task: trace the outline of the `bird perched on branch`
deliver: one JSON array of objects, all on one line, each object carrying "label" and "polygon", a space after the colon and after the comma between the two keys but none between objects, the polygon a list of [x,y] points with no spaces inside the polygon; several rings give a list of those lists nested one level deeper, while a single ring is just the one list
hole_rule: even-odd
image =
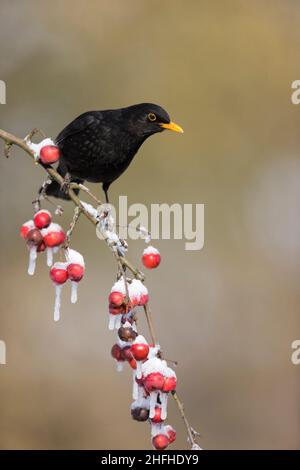
[{"label": "bird perched on branch", "polygon": [[108,188],[127,168],[140,147],[147,138],[156,133],[161,132],[167,129],[182,133],[182,128],[170,120],[168,113],[160,106],[148,103],[143,103],[120,109],[87,112],[82,114],[65,127],[58,135],[55,142],[60,151],[60,160],[57,170],[64,178],[65,182],[62,188],[55,180],[51,182],[45,189],[46,194],[51,196],[68,199],[66,188],[70,182],[82,183],[86,181],[96,183],[101,183],[105,194],[106,202],[108,202]]}]

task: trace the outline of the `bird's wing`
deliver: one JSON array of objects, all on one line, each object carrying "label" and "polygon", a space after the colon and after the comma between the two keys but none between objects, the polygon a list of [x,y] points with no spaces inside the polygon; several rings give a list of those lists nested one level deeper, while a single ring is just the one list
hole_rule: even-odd
[{"label": "bird's wing", "polygon": [[70,137],[80,133],[86,130],[86,129],[94,124],[99,122],[99,119],[95,112],[88,112],[79,116],[69,124],[60,132],[55,140],[56,144],[58,145],[62,144]]}]

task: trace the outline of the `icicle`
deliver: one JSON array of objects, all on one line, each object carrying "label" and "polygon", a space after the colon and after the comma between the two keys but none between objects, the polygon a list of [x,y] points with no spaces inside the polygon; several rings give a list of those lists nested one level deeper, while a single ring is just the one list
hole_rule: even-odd
[{"label": "icicle", "polygon": [[150,410],[149,417],[152,418],[155,416],[155,408],[157,403],[157,399],[158,393],[157,391],[152,391],[150,394]]},{"label": "icicle", "polygon": [[142,386],[138,386],[138,401],[141,402],[144,400],[144,388]]},{"label": "icicle", "polygon": [[136,372],[136,376],[139,380],[142,376],[142,362],[140,361],[136,361],[137,365]]},{"label": "icicle", "polygon": [[60,315],[61,297],[62,285],[55,284],[55,299],[54,316],[54,320],[55,322],[59,320],[60,319]]},{"label": "icicle", "polygon": [[168,394],[166,393],[162,393],[161,391],[160,395],[161,407],[161,416],[162,420],[165,420],[167,417],[167,410]]},{"label": "icicle", "polygon": [[52,266],[53,262],[53,249],[51,247],[47,247],[47,266],[50,267]]},{"label": "icicle", "polygon": [[115,329],[119,329],[121,326],[122,315],[115,315],[116,319],[115,317]]},{"label": "icicle", "polygon": [[133,382],[133,399],[139,404],[140,404],[145,400],[144,395],[144,390],[142,386],[138,385],[138,384],[135,379],[135,372],[134,370],[133,377],[134,377]]},{"label": "icicle", "polygon": [[109,324],[108,326],[109,330],[114,330],[115,326],[115,315],[109,314]]},{"label": "icicle", "polygon": [[29,250],[29,258],[28,273],[29,275],[33,275],[35,271],[37,254],[37,247],[35,246],[31,246]]},{"label": "icicle", "polygon": [[109,314],[109,327],[108,325],[109,330],[119,329],[121,325],[122,315],[117,315]]},{"label": "icicle", "polygon": [[117,361],[117,370],[118,372],[122,372],[123,370],[123,362],[119,361]]},{"label": "icicle", "polygon": [[71,282],[71,303],[75,303],[77,302],[77,298],[78,282],[72,281]]}]

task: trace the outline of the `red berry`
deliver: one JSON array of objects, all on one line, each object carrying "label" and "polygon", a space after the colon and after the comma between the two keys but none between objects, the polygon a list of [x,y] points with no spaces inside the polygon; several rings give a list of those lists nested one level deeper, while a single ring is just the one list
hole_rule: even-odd
[{"label": "red berry", "polygon": [[[121,326],[118,331],[118,335],[121,340],[127,342],[129,342],[134,341],[137,336],[137,332],[130,326]],[[129,322],[128,323],[129,325]]]},{"label": "red berry", "polygon": [[156,406],[155,409],[155,413],[153,417],[151,419],[152,422],[155,423],[159,423],[163,422],[163,421],[161,417],[161,408],[158,406]]},{"label": "red berry", "polygon": [[116,306],[120,306],[124,303],[125,297],[125,295],[120,292],[114,291],[116,292],[111,292],[109,296],[109,302],[110,304],[114,304]]},{"label": "red berry", "polygon": [[148,303],[149,299],[149,295],[147,294],[142,294],[138,297],[132,297],[131,300],[131,305],[132,307],[139,306],[143,306]]},{"label": "red berry", "polygon": [[117,307],[112,304],[110,305],[109,306],[109,313],[113,315],[118,315],[126,313],[126,311],[124,307],[125,306],[121,306]]},{"label": "red berry", "polygon": [[55,265],[51,268],[50,273],[50,277],[54,283],[55,282],[57,284],[63,284],[67,281],[68,277],[67,271],[65,268],[55,267]]},{"label": "red berry", "polygon": [[165,431],[168,437],[169,441],[170,444],[174,442],[176,439],[176,432],[174,428],[172,426],[168,425],[166,426],[165,427]]},{"label": "red berry", "polygon": [[143,361],[143,360],[147,359],[148,354],[149,352],[149,348],[148,344],[140,343],[135,343],[131,345],[131,352],[134,358],[139,361]]},{"label": "red berry", "polygon": [[144,380],[144,386],[148,392],[154,391],[157,390],[162,390],[164,383],[164,377],[161,373],[157,372],[153,372],[146,376]]},{"label": "red berry", "polygon": [[59,148],[53,145],[45,145],[40,151],[40,160],[45,164],[52,164],[58,161],[59,157]]},{"label": "red berry", "polygon": [[163,450],[167,448],[169,443],[169,440],[167,436],[163,434],[159,434],[155,436],[154,436],[152,440],[152,443],[155,449],[159,450]]},{"label": "red berry", "polygon": [[45,251],[46,247],[45,243],[44,242],[43,240],[42,242],[37,248],[37,252],[41,252]]},{"label": "red berry", "polygon": [[71,281],[79,282],[82,278],[84,274],[84,268],[82,265],[74,263],[70,263],[67,268],[68,276]]},{"label": "red berry", "polygon": [[34,216],[34,222],[35,226],[39,229],[42,229],[48,227],[50,224],[52,219],[51,216],[50,212],[45,210],[39,210]]},{"label": "red berry", "polygon": [[129,363],[129,364],[131,368],[135,370],[137,368],[137,364],[135,359],[133,358],[127,362]]},{"label": "red berry", "polygon": [[147,294],[142,294],[138,305],[141,306],[143,306],[147,304],[149,300],[149,295]]},{"label": "red berry", "polygon": [[53,247],[61,245],[64,241],[65,239],[65,235],[63,231],[52,231],[54,232],[50,232],[45,235],[44,236],[44,241],[47,247]]},{"label": "red berry", "polygon": [[111,353],[112,357],[118,361],[123,361],[126,359],[124,359],[122,354],[122,350],[118,344],[114,344],[111,350]]},{"label": "red berry", "polygon": [[131,415],[133,419],[142,422],[147,421],[149,417],[149,409],[141,407],[137,407],[132,409],[131,410]]},{"label": "red berry", "polygon": [[123,348],[122,351],[122,357],[129,362],[133,360],[131,359],[134,359],[130,349],[130,346]]},{"label": "red berry", "polygon": [[131,297],[131,300],[130,298],[132,308],[139,305],[139,298],[137,297]]},{"label": "red berry", "polygon": [[142,261],[144,266],[148,269],[152,269],[158,267],[161,261],[161,257],[159,253],[155,252],[151,253],[151,252],[147,253],[144,253],[142,257]]},{"label": "red berry", "polygon": [[176,377],[174,376],[170,376],[165,378],[162,390],[164,392],[168,392],[172,391],[176,389],[176,383],[177,385]]},{"label": "red berry", "polygon": [[27,234],[26,239],[29,245],[30,246],[35,245],[33,246],[38,246],[42,244],[43,242],[43,238],[41,233],[39,229],[34,228],[30,230],[29,231]]}]

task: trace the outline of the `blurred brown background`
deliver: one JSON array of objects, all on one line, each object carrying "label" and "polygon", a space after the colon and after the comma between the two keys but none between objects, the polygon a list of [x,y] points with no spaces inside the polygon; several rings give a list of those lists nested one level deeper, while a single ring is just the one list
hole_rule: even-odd
[{"label": "blurred brown background", "polygon": [[[164,258],[158,271],[147,273],[156,325],[167,357],[178,359],[179,390],[194,427],[202,433],[201,446],[207,449],[300,448],[300,414],[299,393],[300,367],[290,364],[291,342],[300,338],[299,304],[300,240],[300,108],[291,104],[291,81],[300,78],[300,3],[293,0],[240,0],[190,1],[126,0],[27,2],[0,0],[0,78],[7,83],[7,105],[0,105],[0,127],[22,137],[36,125],[53,137],[73,118],[85,110],[124,106],[149,100],[163,105],[185,130],[184,136],[167,133],[149,139],[125,175],[112,186],[111,197],[116,203],[120,194],[127,194],[129,202],[205,203],[205,248],[199,252],[185,252],[183,240],[155,242]],[[16,149],[9,161],[1,159],[1,304],[0,337],[7,345],[7,366],[0,366],[0,448],[22,449],[71,448],[129,449],[150,448],[149,427],[132,421],[129,413],[131,386],[130,371],[118,374],[109,353],[115,337],[107,328],[107,294],[115,277],[115,265],[104,244],[98,241],[90,224],[82,219],[72,245],[86,256],[87,274],[79,289],[79,302],[74,306],[69,305],[69,290],[64,288],[61,322],[54,324],[52,317],[54,294],[44,259],[39,259],[37,273],[33,279],[26,274],[28,254],[18,234],[19,226],[32,215],[31,202],[44,174]],[[185,433],[175,406],[171,401],[168,421],[177,428],[178,437],[173,449],[186,447]],[[130,257],[138,264],[143,242],[130,243]],[[69,206],[60,222],[66,227],[72,214]]]}]

